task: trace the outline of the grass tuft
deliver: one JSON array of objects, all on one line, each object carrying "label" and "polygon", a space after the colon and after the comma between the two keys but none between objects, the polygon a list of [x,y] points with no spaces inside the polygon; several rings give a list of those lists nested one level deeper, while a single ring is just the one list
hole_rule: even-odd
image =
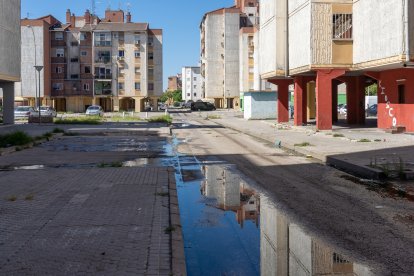
[{"label": "grass tuft", "polygon": [[65,133],[65,131],[63,129],[59,128],[54,128],[52,131],[52,133]]},{"label": "grass tuft", "polygon": [[108,163],[102,162],[97,165],[98,168],[110,168],[108,167],[118,168],[123,166],[121,162],[114,162]]},{"label": "grass tuft", "polygon": [[175,231],[175,227],[173,226],[168,226],[170,227],[166,227],[164,230],[165,235],[166,234],[170,234],[171,232]]},{"label": "grass tuft", "polygon": [[30,194],[26,196],[25,199],[25,200],[29,201],[33,200],[34,196],[33,194]]},{"label": "grass tuft", "polygon": [[172,117],[169,115],[164,115],[160,116],[154,117],[148,119],[148,122],[157,123],[164,123],[171,124],[172,122]]},{"label": "grass tuft", "polygon": [[9,201],[13,202],[17,200],[17,196],[13,195],[11,196],[10,196],[6,199]]},{"label": "grass tuft", "polygon": [[333,137],[344,137],[344,135],[339,133],[335,133],[334,135],[333,133]]},{"label": "grass tuft", "polygon": [[364,138],[359,140],[357,141],[359,142],[363,142],[361,143],[367,142],[371,142],[371,140]]},{"label": "grass tuft", "polygon": [[102,120],[102,118],[97,116],[92,116],[94,117],[89,117],[71,118],[61,119],[57,119],[53,122],[56,124],[73,124],[92,125],[96,125],[101,124]]},{"label": "grass tuft", "polygon": [[13,146],[19,146],[27,144],[31,142],[33,142],[33,138],[24,132],[20,131],[15,132],[3,135],[0,135],[0,147],[3,148]]},{"label": "grass tuft", "polygon": [[301,142],[303,143],[295,144],[293,145],[296,147],[304,147],[311,146],[311,144],[307,142]]}]

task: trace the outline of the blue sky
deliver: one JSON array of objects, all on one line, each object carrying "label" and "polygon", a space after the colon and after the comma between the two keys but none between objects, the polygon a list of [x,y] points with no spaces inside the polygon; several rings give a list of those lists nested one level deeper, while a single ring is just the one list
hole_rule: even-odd
[{"label": "blue sky", "polygon": [[[117,0],[96,0],[96,12],[98,16],[103,17],[104,12],[110,2],[111,9],[117,9],[120,7],[126,11],[129,2],[133,22],[148,22],[151,28],[162,28],[164,32],[164,89],[166,89],[167,77],[181,72],[181,66],[193,66],[198,64],[199,58],[199,24],[204,13],[216,9],[233,5],[234,0],[134,0],[125,0],[121,1]],[[22,17],[37,18],[46,15],[51,14],[60,20],[64,22],[66,9],[70,8],[72,13],[79,15],[83,15],[86,9],[91,9],[91,0],[21,0]]]}]

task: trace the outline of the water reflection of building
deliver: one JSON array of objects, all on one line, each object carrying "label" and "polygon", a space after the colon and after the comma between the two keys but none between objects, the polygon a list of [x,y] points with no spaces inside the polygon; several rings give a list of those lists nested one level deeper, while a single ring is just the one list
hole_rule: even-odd
[{"label": "water reflection of building", "polygon": [[269,199],[262,195],[260,207],[260,225],[261,231],[260,235],[261,275],[276,275],[281,276],[290,275],[294,276],[303,275],[323,275],[360,276],[374,276],[368,268],[356,263],[351,262],[322,243],[306,234],[303,231],[298,225],[289,222],[286,217],[279,212],[273,205]]},{"label": "water reflection of building", "polygon": [[213,166],[204,166],[202,168],[205,179],[201,187],[201,191],[204,196],[215,199],[217,202],[217,208],[227,211],[232,211],[236,213],[236,218],[239,224],[243,227],[245,221],[248,220],[255,222],[257,226],[259,222],[259,213],[260,204],[259,195],[252,189],[248,186],[246,182],[241,179],[239,175],[233,172],[229,167],[217,166],[211,165]]}]

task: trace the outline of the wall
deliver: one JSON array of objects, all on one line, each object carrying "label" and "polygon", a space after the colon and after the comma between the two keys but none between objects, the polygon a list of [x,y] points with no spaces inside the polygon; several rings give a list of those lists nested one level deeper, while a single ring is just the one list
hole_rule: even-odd
[{"label": "wall", "polygon": [[240,21],[240,17],[239,13],[226,13],[225,16],[225,51],[224,55],[225,77],[224,81],[225,87],[226,97],[239,97],[239,37]]},{"label": "wall", "polygon": [[403,53],[403,0],[361,0],[354,3],[353,11],[354,39],[354,64],[393,57]]},{"label": "wall", "polygon": [[20,7],[21,9],[20,1],[12,0],[2,0],[0,3],[0,80],[16,81],[20,81],[21,54],[20,24]]},{"label": "wall", "polygon": [[223,60],[221,56],[224,52],[221,43],[225,41],[222,36],[224,23],[224,18],[222,14],[211,14],[206,17],[205,22],[205,46],[206,44],[205,52],[205,98],[219,98],[223,97],[223,87],[224,75]]},{"label": "wall", "polygon": [[154,48],[153,46],[154,52],[154,91],[153,96],[161,96],[163,93],[163,38],[162,33],[157,33],[154,37]]},{"label": "wall", "polygon": [[309,0],[290,0],[289,3],[289,64],[290,70],[295,72],[295,68],[297,70],[301,67],[310,65],[311,59],[311,4]]},{"label": "wall", "polygon": [[250,33],[240,32],[239,41],[239,48],[240,46],[239,55],[239,60],[240,64],[239,75],[240,92],[248,91],[250,90],[249,83],[249,58],[248,53],[249,49],[248,40]]},{"label": "wall", "polygon": [[277,112],[277,92],[248,92],[244,94],[244,119],[275,119]]}]

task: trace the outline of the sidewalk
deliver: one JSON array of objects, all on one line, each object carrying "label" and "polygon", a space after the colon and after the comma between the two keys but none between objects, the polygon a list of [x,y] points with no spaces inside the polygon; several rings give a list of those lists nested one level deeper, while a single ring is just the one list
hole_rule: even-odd
[{"label": "sidewalk", "polygon": [[403,167],[407,177],[412,177],[414,172],[414,135],[408,134],[390,134],[376,128],[348,127],[336,127],[331,131],[316,131],[314,126],[296,127],[291,124],[279,124],[274,120],[246,120],[242,118],[242,113],[235,111],[224,111],[218,112],[222,118],[213,121],[227,127],[267,141],[273,144],[319,160],[328,164],[362,177],[370,179],[379,179],[384,177],[384,169],[377,169],[370,166],[377,164],[378,167],[382,166],[392,170],[396,167]]}]

